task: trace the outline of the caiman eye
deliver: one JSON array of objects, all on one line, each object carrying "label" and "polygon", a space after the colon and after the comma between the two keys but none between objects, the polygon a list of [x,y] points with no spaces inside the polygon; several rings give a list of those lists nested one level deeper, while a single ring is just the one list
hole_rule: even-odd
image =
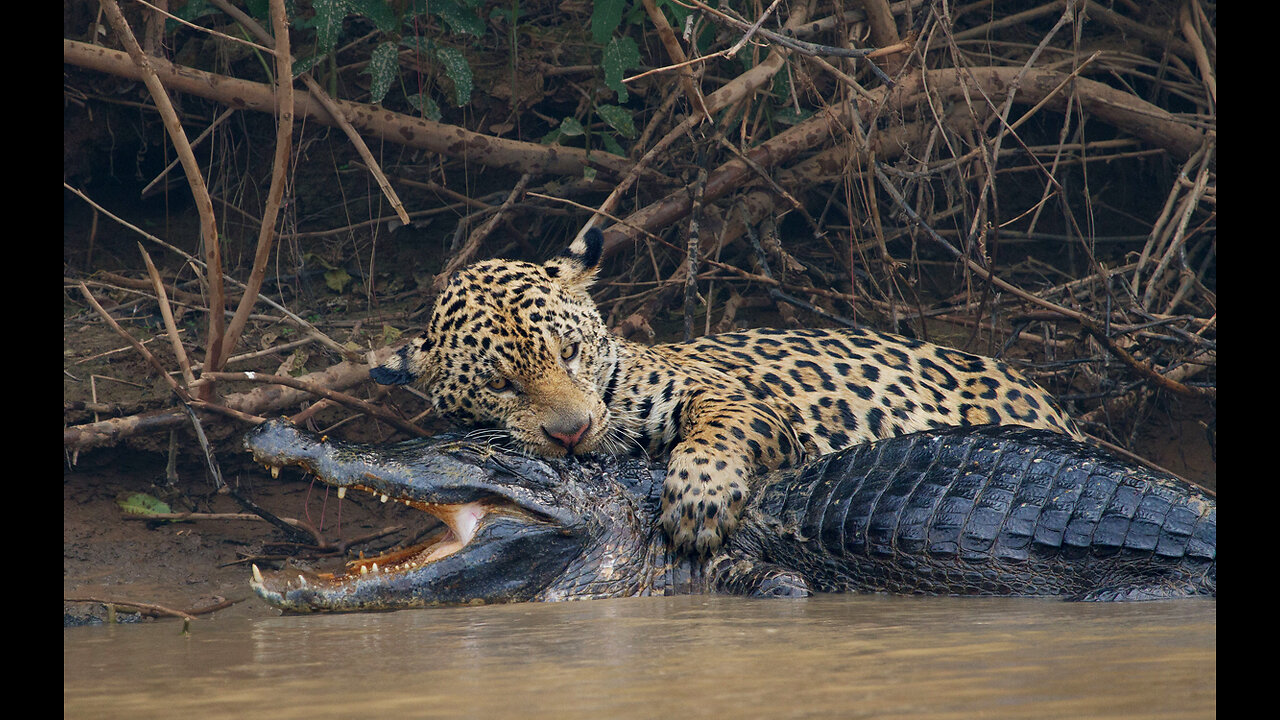
[{"label": "caiman eye", "polygon": [[490,390],[497,392],[503,392],[511,389],[513,384],[507,379],[500,376],[495,376],[488,381],[487,386]]},{"label": "caiman eye", "polygon": [[561,358],[565,361],[570,361],[577,357],[581,343],[575,342],[564,346],[561,350]]}]

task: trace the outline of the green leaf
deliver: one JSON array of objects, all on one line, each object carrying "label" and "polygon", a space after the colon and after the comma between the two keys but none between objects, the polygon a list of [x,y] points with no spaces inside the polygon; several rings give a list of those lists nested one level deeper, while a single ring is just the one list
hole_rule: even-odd
[{"label": "green leaf", "polygon": [[641,60],[637,44],[632,38],[625,36],[616,37],[605,49],[602,63],[605,73],[605,84],[617,93],[619,103],[625,103],[629,96],[622,79],[627,69],[640,67]]},{"label": "green leaf", "polygon": [[303,58],[295,60],[292,66],[292,72],[295,79],[301,75],[309,71],[324,59],[325,55],[314,55],[307,58]]},{"label": "green leaf", "polygon": [[190,0],[182,6],[172,11],[173,15],[189,22],[191,22],[199,18],[219,11],[217,7],[212,6],[207,0]]},{"label": "green leaf", "polygon": [[373,50],[367,70],[372,79],[370,90],[372,104],[380,104],[390,89],[399,72],[398,51],[396,43],[388,41],[380,44]]},{"label": "green leaf", "polygon": [[621,107],[613,105],[600,105],[596,107],[597,114],[608,124],[624,137],[629,138],[636,138],[637,132],[631,112]]},{"label": "green leaf", "polygon": [[335,48],[337,39],[342,29],[343,21],[348,13],[349,7],[347,0],[315,0],[313,4],[315,15],[314,20],[317,33],[317,55],[327,55]]},{"label": "green leaf", "polygon": [[385,33],[396,33],[401,27],[401,18],[390,8],[391,4],[382,0],[348,0],[353,12],[371,20],[379,30]]},{"label": "green leaf", "polygon": [[269,0],[246,0],[246,6],[251,16],[257,19],[269,22],[270,18]]},{"label": "green leaf", "polygon": [[418,93],[414,93],[406,98],[408,102],[426,118],[434,122],[439,122],[442,116],[441,110],[436,102],[428,96]]},{"label": "green leaf", "polygon": [[[205,0],[191,0],[180,8],[173,10],[173,15],[189,22],[193,22],[200,18],[221,11]],[[181,27],[180,23],[172,19],[165,19],[165,34],[172,33]]]},{"label": "green leaf", "polygon": [[591,28],[593,39],[597,42],[602,44],[608,41],[620,24],[624,10],[627,4],[627,0],[594,0],[591,18]]},{"label": "green leaf", "polygon": [[683,27],[686,18],[695,11],[694,9],[669,0],[660,0],[655,4],[667,12],[672,17],[672,27]]},{"label": "green leaf", "polygon": [[581,122],[573,117],[565,117],[562,121],[559,130],[561,135],[570,137],[581,136],[585,134],[585,130]]},{"label": "green leaf", "polygon": [[604,134],[601,137],[602,145],[607,152],[622,157],[627,157],[627,153],[612,135]]},{"label": "green leaf", "polygon": [[433,42],[428,38],[421,38],[410,36],[403,36],[400,42],[402,47],[413,50],[417,52],[425,54],[431,51],[435,46]]},{"label": "green leaf", "polygon": [[447,75],[453,81],[456,104],[460,107],[465,105],[469,102],[473,87],[472,72],[467,60],[459,50],[449,47],[439,47],[436,52],[438,58],[444,66]]},{"label": "green leaf", "polygon": [[447,22],[455,32],[468,33],[478,37],[484,34],[486,27],[483,21],[478,17],[474,11],[453,0],[434,0],[430,5],[433,12]]},{"label": "green leaf", "polygon": [[144,493],[135,493],[123,500],[116,501],[124,512],[135,515],[145,515],[167,514],[173,512],[167,504],[152,496]]},{"label": "green leaf", "polygon": [[773,119],[781,124],[790,125],[795,125],[810,118],[813,114],[811,110],[804,109],[797,111],[793,106],[786,106],[773,115]]},{"label": "green leaf", "polygon": [[345,287],[352,279],[345,269],[339,267],[326,271],[324,275],[326,286],[335,292],[342,293]]}]

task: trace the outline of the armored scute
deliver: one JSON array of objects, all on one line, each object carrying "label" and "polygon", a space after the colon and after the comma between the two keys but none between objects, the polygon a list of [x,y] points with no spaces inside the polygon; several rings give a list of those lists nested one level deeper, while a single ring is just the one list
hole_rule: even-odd
[{"label": "armored scute", "polygon": [[616,457],[544,461],[463,440],[432,438],[379,447],[334,442],[274,420],[250,432],[244,442],[257,461],[271,467],[299,466],[327,484],[381,495],[437,516],[449,529],[424,545],[350,563],[345,573],[269,573],[254,567],[253,587],[267,602],[294,612],[380,610],[459,603],[537,601],[712,592],[791,597],[827,592],[1054,597],[1078,600],[1136,600],[1216,595],[1216,500],[1209,494],[1175,477],[1140,468],[1054,432],[1004,426],[921,433],[860,445],[754,480],[740,525],[728,544],[711,557],[675,554],[659,523],[663,468]]}]

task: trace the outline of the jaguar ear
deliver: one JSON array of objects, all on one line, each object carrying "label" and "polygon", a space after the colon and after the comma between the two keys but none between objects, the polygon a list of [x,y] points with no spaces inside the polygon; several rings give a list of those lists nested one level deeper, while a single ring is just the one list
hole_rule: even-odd
[{"label": "jaguar ear", "polygon": [[584,289],[594,281],[602,255],[604,234],[597,228],[592,226],[581,238],[577,239],[558,256],[548,261],[544,267],[548,274],[570,288]]},{"label": "jaguar ear", "polygon": [[424,379],[430,366],[429,356],[431,347],[427,334],[423,333],[407,342],[397,350],[381,365],[371,368],[369,372],[370,378],[379,384],[388,385],[406,385],[416,383]]}]

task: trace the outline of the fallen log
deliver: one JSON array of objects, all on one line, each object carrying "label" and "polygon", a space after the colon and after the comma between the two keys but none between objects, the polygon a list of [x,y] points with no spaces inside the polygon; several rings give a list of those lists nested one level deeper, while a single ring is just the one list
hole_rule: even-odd
[{"label": "fallen log", "polygon": [[[550,146],[486,135],[455,126],[397,113],[377,106],[333,99],[351,125],[359,132],[401,145],[425,149],[489,167],[507,169],[522,173],[581,176],[585,168],[590,167],[612,176],[624,175],[633,164],[630,160],[608,153],[588,153],[583,149],[561,146]],[[164,86],[170,90],[205,98],[239,109],[275,113],[275,91],[272,85],[225,76],[175,64],[157,56],[148,59]],[[141,80],[141,72],[126,53],[64,38],[64,62],[91,70],[137,80]],[[321,104],[305,93],[297,93],[295,116],[330,126],[337,126],[338,122]],[[646,176],[660,177],[658,173],[648,170]]]}]

